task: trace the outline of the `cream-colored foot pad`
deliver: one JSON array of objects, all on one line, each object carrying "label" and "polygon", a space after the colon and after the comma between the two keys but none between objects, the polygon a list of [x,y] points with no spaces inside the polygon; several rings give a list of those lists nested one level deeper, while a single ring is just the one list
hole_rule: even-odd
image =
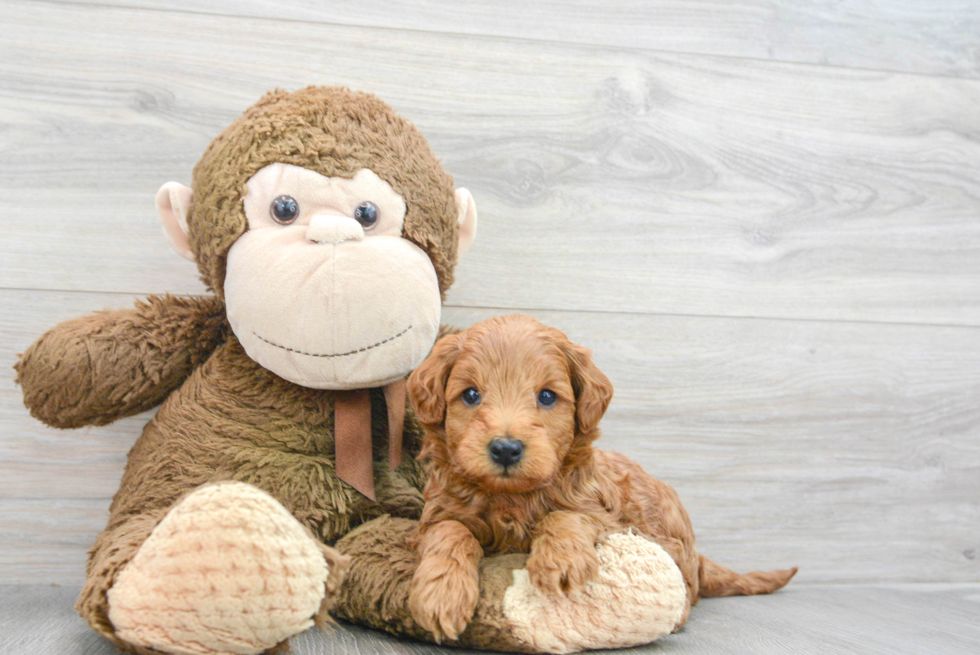
[{"label": "cream-colored foot pad", "polygon": [[108,593],[109,617],[119,637],[130,643],[176,654],[207,655],[227,654],[248,655],[259,653],[312,626],[325,592],[328,567],[318,545],[278,501],[250,484],[231,482],[204,487],[186,497],[167,514],[123,570]]},{"label": "cream-colored foot pad", "polygon": [[514,583],[504,592],[503,611],[519,639],[539,650],[552,653],[569,653],[589,649],[621,648],[648,643],[671,632],[683,615],[686,603],[686,589],[680,570],[663,548],[638,535],[621,533],[608,536],[597,548],[600,561],[600,573],[579,592],[568,596],[546,594],[531,584],[526,568],[514,570]]}]

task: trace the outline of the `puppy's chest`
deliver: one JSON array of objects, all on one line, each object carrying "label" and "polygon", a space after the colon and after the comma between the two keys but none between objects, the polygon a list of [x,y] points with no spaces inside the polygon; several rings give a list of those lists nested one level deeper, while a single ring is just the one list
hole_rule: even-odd
[{"label": "puppy's chest", "polygon": [[491,502],[485,509],[481,517],[483,525],[482,535],[474,531],[482,545],[485,555],[519,553],[529,553],[533,536],[534,527],[543,519],[547,512],[544,508],[530,507],[524,504],[508,502]]}]

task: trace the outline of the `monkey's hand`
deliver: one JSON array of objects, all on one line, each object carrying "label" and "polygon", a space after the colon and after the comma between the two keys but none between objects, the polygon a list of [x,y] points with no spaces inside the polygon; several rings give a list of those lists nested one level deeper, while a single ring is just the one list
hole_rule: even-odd
[{"label": "monkey's hand", "polygon": [[[685,612],[686,588],[680,571],[666,550],[639,534],[614,533],[600,538],[596,547],[599,563],[597,576],[577,594],[567,595],[544,593],[530,581],[525,554],[498,555],[481,559],[478,568],[479,596],[475,611],[454,645],[491,650],[531,653],[569,653],[589,649],[622,648],[647,643],[671,632],[681,622]],[[410,607],[413,578],[421,560],[405,543],[418,529],[418,522],[381,516],[360,526],[335,543],[337,550],[353,559],[332,613],[339,618],[396,633],[433,641],[433,632],[422,627]]]},{"label": "monkey's hand", "polygon": [[160,403],[227,338],[228,328],[222,303],[215,297],[167,297],[150,296],[145,302],[137,302],[134,309],[98,312],[61,323],[47,332],[24,352],[15,366],[17,381],[23,388],[25,404],[34,417],[53,427],[74,428],[86,425],[104,425],[117,419],[147,410]]}]

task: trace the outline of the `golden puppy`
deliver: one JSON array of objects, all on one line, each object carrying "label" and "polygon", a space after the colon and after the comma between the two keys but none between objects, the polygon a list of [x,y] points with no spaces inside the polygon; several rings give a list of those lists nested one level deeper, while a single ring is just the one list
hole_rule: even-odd
[{"label": "golden puppy", "polygon": [[672,487],[647,475],[639,466],[622,455],[594,450],[591,443],[599,436],[598,424],[614,393],[610,381],[593,363],[589,351],[568,341],[564,334],[522,314],[490,319],[438,342],[427,360],[411,375],[408,385],[414,410],[426,429],[421,456],[428,458],[429,478],[423,493],[426,501],[417,535],[411,541],[420,559],[411,587],[410,608],[417,622],[439,638],[456,639],[472,617],[479,594],[477,565],[484,554],[530,553],[526,565],[531,582],[545,592],[574,593],[598,573],[596,542],[603,534],[632,527],[667,550],[681,571],[687,587],[687,611],[701,597],[769,593],[787,584],[797,569],[739,575],[697,554],[691,521]]}]

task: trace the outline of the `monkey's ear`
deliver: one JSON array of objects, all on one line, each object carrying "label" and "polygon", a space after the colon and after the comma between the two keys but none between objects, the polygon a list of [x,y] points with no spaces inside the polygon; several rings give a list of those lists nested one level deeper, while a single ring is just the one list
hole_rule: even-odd
[{"label": "monkey's ear", "polygon": [[161,187],[156,196],[156,207],[159,213],[165,234],[177,252],[183,257],[191,261],[195,261],[195,257],[190,248],[187,218],[193,199],[193,193],[191,189],[176,182],[168,182]]},{"label": "monkey's ear", "polygon": [[445,387],[453,365],[459,354],[459,334],[453,334],[444,337],[437,342],[429,355],[418,368],[413,371],[408,380],[408,392],[417,417],[423,424],[436,425],[444,421],[446,408]]},{"label": "monkey's ear", "polygon": [[464,188],[458,188],[455,192],[455,197],[458,210],[459,236],[459,240],[457,252],[459,259],[467,252],[476,237],[477,225],[477,212],[474,199],[469,191]]}]

